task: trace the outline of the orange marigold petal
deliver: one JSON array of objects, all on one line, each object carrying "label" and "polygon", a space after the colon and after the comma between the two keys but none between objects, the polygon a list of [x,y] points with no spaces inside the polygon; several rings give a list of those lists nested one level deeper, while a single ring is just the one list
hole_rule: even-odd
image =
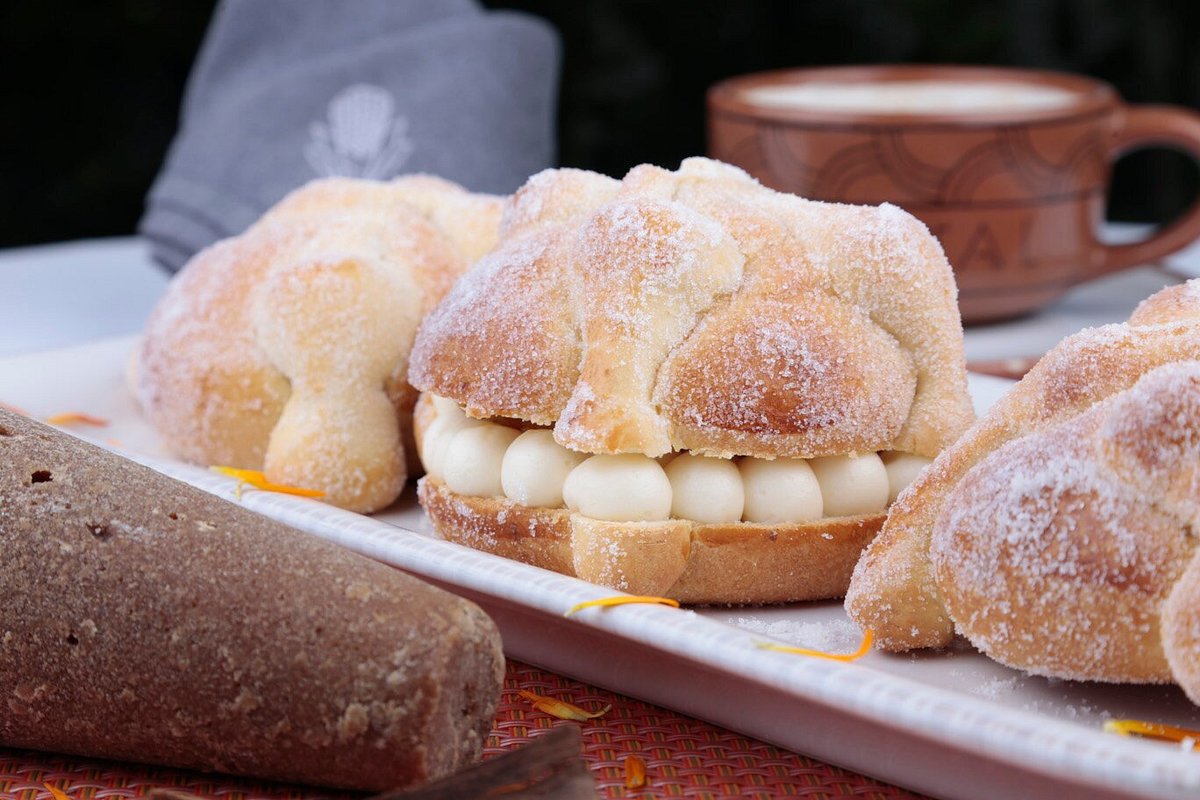
[{"label": "orange marigold petal", "polygon": [[634,789],[645,787],[647,783],[646,776],[646,765],[643,759],[635,755],[628,755],[624,761],[624,766],[626,775],[625,780],[625,784],[626,788]]},{"label": "orange marigold petal", "polygon": [[561,719],[584,721],[599,718],[611,710],[611,705],[607,705],[601,710],[594,712],[589,712],[582,708],[573,704],[525,690],[519,690],[518,695],[530,702],[534,708]]},{"label": "orange marigold petal", "polygon": [[762,649],[845,662],[855,661],[866,655],[871,649],[873,642],[873,632],[870,628],[863,632],[863,638],[859,648],[854,653],[844,654],[830,653],[818,650],[770,643],[759,643],[758,647]]},{"label": "orange marigold petal", "polygon": [[43,783],[43,786],[48,790],[55,800],[72,800],[65,792],[47,783]]},{"label": "orange marigold petal", "polygon": [[241,482],[262,490],[314,498],[324,497],[324,491],[274,483],[268,480],[262,471],[222,466],[211,466],[209,470],[235,478]]},{"label": "orange marigold petal", "polygon": [[1131,719],[1115,719],[1106,721],[1104,725],[1104,731],[1126,736],[1131,735],[1163,741],[1185,744],[1191,749],[1196,749],[1196,745],[1200,743],[1200,730],[1195,730],[1164,724]]},{"label": "orange marigold petal", "polygon": [[52,425],[65,426],[80,424],[88,425],[98,427],[105,427],[109,425],[108,420],[81,412],[63,412],[45,417],[44,422]]},{"label": "orange marigold petal", "polygon": [[617,595],[582,602],[574,605],[565,612],[563,616],[569,616],[581,610],[591,607],[609,607],[632,604],[659,604],[677,608],[681,605],[678,601],[670,598],[650,596]]}]

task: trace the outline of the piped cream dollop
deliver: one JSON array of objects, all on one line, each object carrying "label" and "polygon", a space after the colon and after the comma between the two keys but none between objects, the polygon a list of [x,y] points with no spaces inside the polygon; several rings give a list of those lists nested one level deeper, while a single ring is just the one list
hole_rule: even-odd
[{"label": "piped cream dollop", "polygon": [[507,449],[519,435],[519,431],[492,423],[460,429],[455,433],[446,447],[443,465],[443,480],[450,490],[459,494],[471,496],[503,496],[501,473],[502,463]]},{"label": "piped cream dollop", "polygon": [[745,501],[743,482],[737,466],[731,460],[693,455],[689,453],[680,453],[667,464],[664,469],[672,489],[671,515],[676,518],[692,520],[703,523],[727,523],[739,521],[742,517]]},{"label": "piped cream dollop", "polygon": [[455,434],[464,429],[489,424],[469,417],[455,404],[442,398],[434,397],[434,403],[438,415],[424,432],[420,456],[427,473],[439,479],[444,479],[444,468],[447,449]]},{"label": "piped cream dollop", "polygon": [[670,517],[672,502],[672,487],[664,470],[655,460],[636,454],[594,455],[588,458],[568,475],[563,487],[563,497],[568,508],[593,518],[622,522],[664,520]]},{"label": "piped cream dollop", "polygon": [[512,442],[504,455],[501,467],[501,485],[505,496],[524,506],[533,507],[556,508],[564,505],[563,488],[568,475],[588,457],[583,454],[569,450],[556,442],[550,430],[530,430],[522,433]]},{"label": "piped cream dollop", "polygon": [[925,467],[932,463],[932,459],[914,454],[897,451],[885,451],[879,455],[887,471],[889,486],[888,504],[894,503],[899,494],[911,484]]},{"label": "piped cream dollop", "polygon": [[819,484],[824,504],[824,515],[830,517],[841,517],[884,512],[888,504],[889,484],[886,468],[877,454],[872,452],[860,456],[838,455],[811,459],[809,463]]},{"label": "piped cream dollop", "polygon": [[823,517],[823,500],[817,479],[807,461],[803,459],[781,458],[770,460],[744,457],[738,465],[745,489],[745,504],[743,519],[748,522],[768,523],[807,522]]}]

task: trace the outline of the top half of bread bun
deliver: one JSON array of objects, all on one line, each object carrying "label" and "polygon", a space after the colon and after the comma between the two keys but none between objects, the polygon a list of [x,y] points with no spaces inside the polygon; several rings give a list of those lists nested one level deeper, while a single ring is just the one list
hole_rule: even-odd
[{"label": "top half of bread bun", "polygon": [[478,262],[422,324],[411,359],[409,379],[414,387],[456,400],[473,416],[515,418],[553,427],[555,439],[568,448],[589,453],[640,453],[654,458],[676,449],[717,456],[802,457],[896,449],[932,457],[956,438],[971,420],[954,279],[941,248],[922,223],[895,206],[864,207],[813,202],[767,189],[734,166],[692,157],[675,172],[642,164],[619,181],[579,170],[549,170],[534,176],[504,205],[498,247]]}]

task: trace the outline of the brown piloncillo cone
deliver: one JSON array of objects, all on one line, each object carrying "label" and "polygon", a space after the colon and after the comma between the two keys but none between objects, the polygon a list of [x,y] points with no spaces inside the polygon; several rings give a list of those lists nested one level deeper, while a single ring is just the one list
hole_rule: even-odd
[{"label": "brown piloncillo cone", "polygon": [[452,772],[477,760],[492,722],[503,681],[503,660],[497,628],[477,606],[385,565],[291,528],[39,423],[0,409],[0,746],[30,748],[349,788],[379,790],[414,785]]}]

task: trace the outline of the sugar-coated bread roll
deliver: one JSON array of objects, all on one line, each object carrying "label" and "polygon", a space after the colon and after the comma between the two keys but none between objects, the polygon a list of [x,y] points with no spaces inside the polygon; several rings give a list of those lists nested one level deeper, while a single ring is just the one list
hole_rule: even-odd
[{"label": "sugar-coated bread roll", "polygon": [[745,488],[737,466],[730,460],[681,453],[672,458],[664,467],[672,489],[672,516],[704,523],[730,523],[739,521],[742,517],[745,501]]},{"label": "sugar-coated bread roll", "polygon": [[586,455],[568,450],[554,441],[552,432],[545,430],[529,430],[520,434],[508,448],[504,456],[501,472],[501,482],[505,496],[524,506],[558,507],[564,504],[563,487],[568,475],[585,459]]},{"label": "sugar-coated bread roll", "polygon": [[882,512],[888,505],[889,483],[887,470],[879,456],[874,453],[860,455],[847,455],[829,456],[812,459],[809,464],[819,484],[824,506],[824,515],[836,517]]},{"label": "sugar-coated bread roll", "polygon": [[324,501],[352,510],[369,512],[389,505],[398,494],[410,470],[420,467],[412,445],[411,410],[417,395],[404,377],[417,326],[469,264],[494,246],[501,208],[501,198],[469,193],[452,183],[428,176],[408,176],[387,182],[341,178],[318,179],[288,195],[247,231],[198,253],[174,279],[148,319],[132,372],[134,394],[146,417],[178,456],[193,463],[263,469],[271,481],[324,491]]},{"label": "sugar-coated bread roll", "polygon": [[0,410],[0,681],[0,745],[241,774],[259,778],[377,791],[423,783],[461,769],[479,758],[498,703],[505,667],[496,627],[475,605],[371,559],[295,530],[45,426]]},{"label": "sugar-coated bread roll", "polygon": [[776,524],[806,522],[820,519],[824,514],[824,503],[820,485],[809,463],[805,459],[785,458],[770,460],[755,458],[745,458],[738,464],[745,486],[745,500],[743,518],[749,522]]},{"label": "sugar-coated bread roll", "polygon": [[501,478],[503,462],[507,448],[519,435],[519,431],[500,425],[486,423],[481,425],[461,427],[453,435],[446,447],[442,462],[444,479],[450,490],[463,494],[475,496],[503,496],[504,492]]},{"label": "sugar-coated bread roll", "polygon": [[[629,469],[598,469],[585,460],[565,481],[565,506],[524,506],[511,499],[459,493],[438,477],[436,462],[418,493],[436,528],[446,538],[637,593],[663,593],[692,602],[761,603],[841,596],[862,548],[883,523],[884,509],[875,500],[887,474],[874,453],[893,450],[932,458],[967,428],[973,417],[967,386],[953,276],[938,243],[920,222],[895,206],[861,207],[814,202],[766,189],[736,167],[695,157],[670,170],[640,164],[619,180],[578,170],[548,170],[534,176],[505,203],[496,249],[478,261],[423,323],[412,352],[408,379],[422,392],[455,401],[455,413],[548,429],[564,449]],[[794,461],[852,454],[875,460],[869,487],[844,509],[867,509],[841,518],[823,514],[819,493],[758,492],[769,466],[751,487],[736,460]],[[636,511],[620,495],[637,475],[656,475],[654,494],[637,494]],[[439,413],[433,408],[417,416],[418,431]],[[648,464],[656,461],[672,471],[668,480]]]},{"label": "sugar-coated bread roll", "polygon": [[884,647],[895,650],[944,645],[957,632],[998,661],[1035,673],[1066,678],[1122,682],[1178,682],[1193,701],[1200,702],[1200,628],[1195,610],[1200,607],[1196,534],[1200,510],[1200,281],[1165,289],[1142,303],[1127,323],[1086,330],[1057,345],[957,443],[936,459],[895,505],[882,535],[872,544],[854,575],[846,608],[861,625],[872,627]]},{"label": "sugar-coated bread roll", "polygon": [[599,455],[589,457],[572,470],[565,480],[562,494],[567,507],[592,518],[617,522],[641,522],[667,519],[670,515],[672,504],[671,484],[661,466],[654,460],[635,454]]}]

